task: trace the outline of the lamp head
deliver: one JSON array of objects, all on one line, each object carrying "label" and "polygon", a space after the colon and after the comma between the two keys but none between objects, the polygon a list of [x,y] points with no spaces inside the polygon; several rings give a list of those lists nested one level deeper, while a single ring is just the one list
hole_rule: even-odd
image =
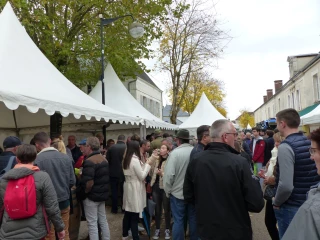
[{"label": "lamp head", "polygon": [[144,32],[144,28],[143,25],[137,22],[133,22],[129,27],[129,31],[130,35],[134,38],[138,38],[142,36],[143,36]]}]

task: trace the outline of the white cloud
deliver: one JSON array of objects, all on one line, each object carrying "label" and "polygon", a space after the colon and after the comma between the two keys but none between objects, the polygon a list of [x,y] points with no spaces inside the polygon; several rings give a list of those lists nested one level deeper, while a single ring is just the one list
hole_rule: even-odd
[{"label": "white cloud", "polygon": [[[320,19],[319,14],[320,4],[320,0],[307,0],[303,1],[297,0],[241,0],[220,0],[215,7],[218,17],[223,24],[221,28],[229,32],[234,38],[229,44],[222,58],[218,60],[219,70],[213,70],[214,76],[225,82],[226,98],[226,104],[229,117],[234,120],[239,114],[239,110],[246,108],[253,111],[263,103],[263,95],[266,95],[266,89],[274,89],[274,80],[284,80],[285,83],[289,78],[289,72],[287,60],[287,56],[308,53],[315,53],[320,51]],[[169,77],[163,73],[152,71],[151,75],[156,84],[164,91],[167,87]],[[152,69],[156,61],[152,60],[150,61],[144,61],[147,66]],[[167,97],[164,97],[164,101],[169,102]]]}]

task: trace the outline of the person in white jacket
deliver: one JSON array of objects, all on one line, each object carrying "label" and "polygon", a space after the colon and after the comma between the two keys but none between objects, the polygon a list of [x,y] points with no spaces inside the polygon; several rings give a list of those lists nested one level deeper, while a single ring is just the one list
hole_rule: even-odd
[{"label": "person in white jacket", "polygon": [[123,168],[125,179],[124,187],[123,204],[123,208],[125,212],[123,220],[123,240],[128,239],[128,230],[131,229],[132,233],[133,240],[139,240],[138,227],[139,215],[142,214],[143,210],[146,206],[146,190],[144,181],[150,170],[152,163],[153,165],[152,159],[154,158],[149,158],[144,164],[141,160],[139,142],[135,141],[130,141],[128,144],[125,156],[123,162]]}]

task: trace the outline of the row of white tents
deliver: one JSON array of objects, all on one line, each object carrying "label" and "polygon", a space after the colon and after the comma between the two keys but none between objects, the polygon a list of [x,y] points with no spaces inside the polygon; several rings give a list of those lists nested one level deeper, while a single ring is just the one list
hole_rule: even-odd
[{"label": "row of white tents", "polygon": [[[177,129],[176,125],[169,124],[154,116],[142,107],[138,108],[139,103],[135,99],[115,104],[107,94],[106,105],[101,104],[101,97],[100,102],[89,96],[75,86],[57,70],[34,43],[15,15],[9,1],[0,15],[0,116],[0,128],[5,129],[12,129],[44,126],[48,126],[50,122],[50,116],[57,112],[61,113],[64,118],[62,123],[76,123],[88,121],[109,121],[137,125],[145,125],[148,127],[156,127],[168,129]],[[122,107],[128,103],[132,104],[126,108]],[[124,98],[124,90],[120,97]],[[128,91],[127,96],[133,98]],[[126,110],[131,108],[133,111]],[[111,85],[115,83],[110,81]]]},{"label": "row of white tents", "polygon": [[[102,83],[98,82],[89,95],[86,94],[74,85],[58,71],[37,47],[17,18],[9,2],[8,2],[0,15],[0,129],[20,129],[32,127],[46,126],[50,124],[50,116],[57,112],[62,113],[64,124],[74,124],[84,122],[109,121],[142,126],[149,128],[178,129],[177,125],[169,124],[156,117],[143,107],[127,90],[121,82],[110,63],[105,70],[105,105],[101,104],[102,94]],[[203,93],[197,106],[189,118],[178,127],[190,130],[192,135],[196,135],[196,128],[201,125],[211,125],[216,119],[225,119],[214,107]]]}]

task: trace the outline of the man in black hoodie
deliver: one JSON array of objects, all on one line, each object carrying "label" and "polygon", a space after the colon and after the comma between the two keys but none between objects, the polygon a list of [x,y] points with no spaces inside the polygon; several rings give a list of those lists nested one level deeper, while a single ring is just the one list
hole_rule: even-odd
[{"label": "man in black hoodie", "polygon": [[239,153],[233,148],[237,133],[232,123],[228,120],[222,119],[214,122],[210,129],[210,136],[213,141],[206,146],[204,151],[195,155],[190,161],[186,174],[184,182],[183,195],[186,202],[195,204],[197,220],[197,228],[200,240],[218,240],[226,239],[235,240],[252,239],[252,232],[251,223],[248,211],[255,212],[260,212],[264,206],[263,194],[258,180],[251,173],[246,159],[238,155]]}]

